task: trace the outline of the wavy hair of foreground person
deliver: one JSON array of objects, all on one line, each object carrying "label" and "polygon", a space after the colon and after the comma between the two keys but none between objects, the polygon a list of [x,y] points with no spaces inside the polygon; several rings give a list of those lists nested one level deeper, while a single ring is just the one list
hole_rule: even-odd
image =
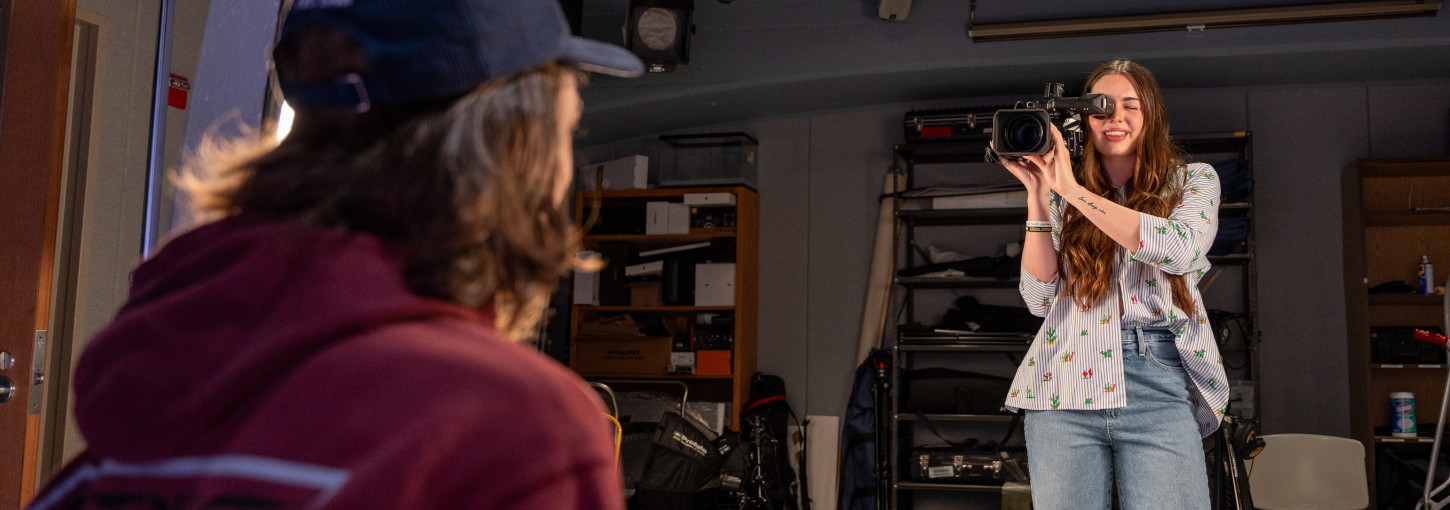
[{"label": "wavy hair of foreground person", "polygon": [[[404,276],[412,292],[473,307],[493,305],[497,329],[515,340],[524,340],[540,319],[560,276],[573,269],[588,269],[592,265],[575,257],[581,246],[579,231],[554,199],[560,165],[566,165],[568,137],[559,127],[559,102],[566,80],[583,80],[583,76],[570,68],[554,64],[488,82],[461,96],[398,105],[376,104],[362,114],[349,107],[298,112],[290,134],[280,142],[207,139],[179,178],[179,185],[190,195],[195,217],[202,221],[238,214],[250,214],[364,232],[405,245]],[[301,32],[281,42],[274,56],[278,74],[302,82],[329,82],[368,68],[368,58],[359,45],[342,31],[318,27]]]},{"label": "wavy hair of foreground person", "polygon": [[[1120,59],[1101,64],[1087,79],[1084,90],[1089,92],[1100,79],[1110,75],[1124,75],[1134,84],[1143,110],[1144,128],[1138,144],[1133,175],[1125,189],[1127,208],[1155,216],[1168,218],[1181,199],[1181,180],[1169,178],[1182,173],[1183,161],[1169,134],[1169,125],[1160,90],[1151,72],[1135,62]],[[1080,306],[1099,302],[1111,289],[1113,274],[1113,258],[1101,255],[1113,253],[1117,243],[1073,207],[1066,207],[1064,213],[1061,243],[1068,275],[1061,292],[1073,298]],[[1088,192],[1116,202],[1116,193],[1101,165],[1092,137],[1088,135],[1083,157],[1075,175]],[[1166,275],[1171,287],[1173,304],[1191,316],[1197,313],[1197,306],[1192,298],[1183,275]]]}]

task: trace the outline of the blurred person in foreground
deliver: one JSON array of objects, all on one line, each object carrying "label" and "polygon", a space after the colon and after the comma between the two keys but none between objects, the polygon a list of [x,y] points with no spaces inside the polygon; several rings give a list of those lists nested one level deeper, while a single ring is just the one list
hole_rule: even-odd
[{"label": "blurred person in foreground", "polygon": [[519,342],[536,325],[561,273],[590,265],[576,258],[580,237],[561,206],[572,176],[572,133],[581,113],[577,87],[584,70],[632,77],[643,71],[639,60],[621,48],[571,37],[559,5],[551,0],[297,0],[285,20],[272,57],[283,95],[298,111],[292,132],[281,142],[209,140],[180,180],[206,224],[172,239],[134,271],[130,297],[113,322],[92,341],[75,369],[76,419],[89,445],[35,499],[30,508],[507,509],[622,509],[622,482],[602,404],[573,372]]}]

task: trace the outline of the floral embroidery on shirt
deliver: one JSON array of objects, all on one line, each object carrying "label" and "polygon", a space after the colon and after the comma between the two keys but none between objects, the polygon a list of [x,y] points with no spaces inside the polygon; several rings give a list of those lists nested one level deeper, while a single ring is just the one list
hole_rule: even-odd
[{"label": "floral embroidery on shirt", "polygon": [[1052,409],[1055,410],[1058,408],[1060,403],[1058,394],[1054,394],[1050,399]]},{"label": "floral embroidery on shirt", "polygon": [[1115,391],[1117,385],[1115,384],[1109,384],[1104,387],[1104,392],[1110,393]]},{"label": "floral embroidery on shirt", "polygon": [[1092,377],[1093,375],[1093,371],[1092,369],[1088,369],[1082,373],[1082,378],[1084,379],[1088,379]]},{"label": "floral embroidery on shirt", "polygon": [[1044,382],[1051,381],[1052,379],[1053,374],[1049,372],[1044,374],[1043,375]]},{"label": "floral embroidery on shirt", "polygon": [[1107,315],[1104,315],[1099,321],[1100,324],[1107,324],[1111,321],[1111,316]]},{"label": "floral embroidery on shirt", "polygon": [[1054,345],[1057,339],[1055,329],[1049,329],[1046,333],[1046,343],[1049,345]]},{"label": "floral embroidery on shirt", "polygon": [[1090,398],[1086,398],[1084,404],[1085,405],[1092,405],[1092,399]]},{"label": "floral embroidery on shirt", "polygon": [[1066,362],[1071,362],[1075,354],[1074,352],[1068,352],[1060,357],[1061,361]]},{"label": "floral embroidery on shirt", "polygon": [[1028,362],[1027,366],[1031,367],[1036,365],[1035,361],[1035,357],[1031,357],[1033,358],[1029,358],[1029,362]]},{"label": "floral embroidery on shirt", "polygon": [[1198,357],[1203,358],[1206,352],[1207,351],[1203,349],[1199,349],[1192,352]]},{"label": "floral embroidery on shirt", "polygon": [[1111,349],[1107,349],[1109,350],[1101,351],[1100,354],[1101,354],[1103,358],[1112,358],[1112,354],[1113,350]]}]

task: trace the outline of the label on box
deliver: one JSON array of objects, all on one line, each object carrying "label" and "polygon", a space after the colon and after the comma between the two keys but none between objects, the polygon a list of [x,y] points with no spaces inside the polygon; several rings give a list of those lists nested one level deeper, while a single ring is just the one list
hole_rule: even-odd
[{"label": "label on box", "polygon": [[934,466],[928,468],[927,472],[928,478],[949,478],[955,475],[953,466]]}]

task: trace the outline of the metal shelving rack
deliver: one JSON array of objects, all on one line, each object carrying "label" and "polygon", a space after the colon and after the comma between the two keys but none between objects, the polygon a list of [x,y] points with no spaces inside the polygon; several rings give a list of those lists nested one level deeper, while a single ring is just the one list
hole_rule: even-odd
[{"label": "metal shelving rack", "polygon": [[[877,439],[887,443],[888,463],[886,508],[893,510],[902,507],[902,493],[933,492],[1001,492],[1001,485],[915,482],[905,479],[902,463],[911,441],[903,432],[918,420],[918,414],[900,412],[901,371],[911,367],[917,356],[964,355],[1003,355],[1015,366],[1030,345],[1031,335],[990,333],[972,333],[919,335],[898,333],[891,354],[888,437]],[[1000,208],[945,210],[902,210],[897,199],[895,213],[898,223],[898,249],[906,248],[906,268],[922,263],[914,249],[915,228],[996,225],[1026,221],[1026,208]],[[897,145],[894,149],[895,158],[904,163],[907,190],[914,187],[915,165],[981,162],[987,145],[985,141]],[[905,323],[915,322],[915,292],[919,289],[1010,289],[1019,285],[1016,279],[1005,280],[977,277],[894,277],[893,283],[904,290],[903,311]],[[922,414],[932,422],[1010,424],[1021,429],[1017,417],[1009,414]]]}]

